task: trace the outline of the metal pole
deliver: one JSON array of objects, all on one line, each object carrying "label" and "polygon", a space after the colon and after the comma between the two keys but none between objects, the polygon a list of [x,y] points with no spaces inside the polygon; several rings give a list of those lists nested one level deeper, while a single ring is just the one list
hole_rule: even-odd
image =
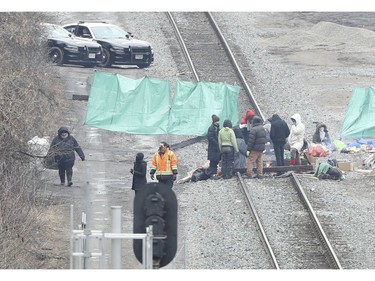
[{"label": "metal pole", "polygon": [[[121,269],[121,263],[122,265],[121,258],[121,239],[112,239],[111,244],[111,253],[112,269]],[[112,212],[112,233],[121,233],[121,206],[111,206]]]},{"label": "metal pole", "polygon": [[144,257],[146,257],[145,262],[145,269],[152,269],[153,267],[153,228],[151,224],[150,226],[146,228],[146,235],[147,233],[146,240],[146,247],[144,247]]},{"label": "metal pole", "polygon": [[105,269],[105,256],[104,239],[104,234],[100,237],[99,238],[99,250],[101,253],[100,259],[99,262],[100,269]]},{"label": "metal pole", "polygon": [[86,183],[85,192],[85,199],[86,219],[86,223],[84,231],[84,233],[86,237],[84,241],[84,269],[90,269],[91,265],[91,259],[90,261],[91,255],[90,251],[91,249],[91,243],[90,239],[91,231],[91,209],[90,188],[90,170],[88,165],[86,163],[85,168]]},{"label": "metal pole", "polygon": [[[74,253],[82,253],[83,249],[83,241],[82,237],[75,236],[74,239]],[[82,269],[82,256],[74,256],[73,270],[74,269]]]},{"label": "metal pole", "polygon": [[70,247],[71,251],[70,256],[70,269],[74,268],[73,267],[73,260],[74,244],[74,240],[73,231],[74,227],[73,225],[74,221],[73,216],[73,206],[71,203],[70,208],[70,222],[71,226],[70,243]]}]

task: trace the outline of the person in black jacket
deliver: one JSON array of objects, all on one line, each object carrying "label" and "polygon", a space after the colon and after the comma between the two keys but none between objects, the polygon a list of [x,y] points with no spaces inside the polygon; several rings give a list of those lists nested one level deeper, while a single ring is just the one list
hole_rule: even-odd
[{"label": "person in black jacket", "polygon": [[221,158],[221,154],[219,146],[218,138],[218,134],[220,129],[219,127],[220,127],[219,123],[220,119],[217,115],[212,115],[212,123],[208,129],[207,137],[208,141],[208,159],[210,162],[209,167],[209,171],[210,175],[214,175],[217,174],[217,168]]},{"label": "person in black jacket", "polygon": [[[276,159],[277,166],[285,166],[284,159],[284,149],[286,142],[288,135],[289,137],[290,131],[288,125],[284,120],[280,118],[278,114],[273,114],[273,115],[270,119],[271,125],[270,134],[270,138],[273,144],[274,152]],[[283,173],[279,172],[278,171],[277,175],[281,175]]]},{"label": "person in black jacket", "polygon": [[55,160],[58,164],[58,168],[61,185],[65,185],[65,174],[68,184],[68,186],[72,186],[73,182],[72,183],[73,168],[75,161],[75,153],[76,151],[82,161],[85,161],[85,156],[83,151],[74,137],[70,133],[67,127],[62,127],[58,129],[58,134],[53,140],[50,148],[55,154]]},{"label": "person in black jacket", "polygon": [[254,116],[252,123],[252,127],[249,133],[249,137],[247,149],[248,154],[247,169],[247,176],[253,179],[253,165],[256,161],[256,174],[255,178],[263,178],[263,151],[266,149],[267,135],[266,129],[263,126],[263,122],[259,116]]},{"label": "person in black jacket", "polygon": [[137,153],[136,156],[135,163],[134,161],[134,166],[130,171],[133,176],[132,185],[132,190],[134,190],[136,195],[138,190],[140,190],[143,186],[147,184],[146,174],[147,170],[147,163],[144,159],[144,154],[142,153]]}]

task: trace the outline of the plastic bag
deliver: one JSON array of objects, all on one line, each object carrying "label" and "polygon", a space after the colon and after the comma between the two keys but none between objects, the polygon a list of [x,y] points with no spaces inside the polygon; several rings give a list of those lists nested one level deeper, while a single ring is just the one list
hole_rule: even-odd
[{"label": "plastic bag", "polygon": [[53,151],[49,150],[47,154],[43,160],[43,167],[47,169],[58,170],[58,162],[56,161],[55,154]]}]

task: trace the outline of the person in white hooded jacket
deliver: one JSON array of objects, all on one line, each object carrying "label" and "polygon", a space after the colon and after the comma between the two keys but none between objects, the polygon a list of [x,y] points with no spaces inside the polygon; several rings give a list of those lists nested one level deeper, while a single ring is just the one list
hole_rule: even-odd
[{"label": "person in white hooded jacket", "polygon": [[298,113],[294,113],[296,114],[292,115],[291,119],[293,123],[290,129],[290,133],[288,139],[288,143],[290,147],[290,151],[291,155],[290,164],[293,165],[300,165],[301,163],[299,154],[304,144],[305,129],[305,125],[302,123],[300,114]]}]

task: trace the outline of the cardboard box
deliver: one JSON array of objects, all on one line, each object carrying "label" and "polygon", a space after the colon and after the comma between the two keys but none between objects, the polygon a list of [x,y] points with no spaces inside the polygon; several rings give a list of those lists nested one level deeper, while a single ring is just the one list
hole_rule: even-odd
[{"label": "cardboard box", "polygon": [[353,162],[345,161],[347,162],[339,162],[338,160],[337,164],[339,169],[343,171],[353,171],[354,169],[354,167]]},{"label": "cardboard box", "polygon": [[328,158],[326,157],[318,157],[308,156],[308,158],[314,170],[315,170],[317,166],[319,166],[320,163],[327,162],[328,160]]},{"label": "cardboard box", "polygon": [[316,165],[318,157],[317,159],[317,157],[309,156],[308,155],[308,159],[311,164],[312,165]]}]

